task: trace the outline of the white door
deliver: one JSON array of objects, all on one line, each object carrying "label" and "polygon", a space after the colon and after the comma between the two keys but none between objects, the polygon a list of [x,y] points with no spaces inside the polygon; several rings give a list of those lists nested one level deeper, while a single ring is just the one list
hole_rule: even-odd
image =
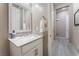
[{"label": "white door", "polygon": [[49,4],[49,8],[48,11],[49,9],[48,16],[48,55],[51,56],[52,54],[52,45],[54,38],[54,13],[53,4]]},{"label": "white door", "polygon": [[68,28],[69,24],[68,20],[69,22],[68,17],[68,8],[66,8],[68,7],[56,10],[56,37],[61,37],[66,39],[67,37],[68,39],[68,35],[69,31],[68,33],[69,26]]}]

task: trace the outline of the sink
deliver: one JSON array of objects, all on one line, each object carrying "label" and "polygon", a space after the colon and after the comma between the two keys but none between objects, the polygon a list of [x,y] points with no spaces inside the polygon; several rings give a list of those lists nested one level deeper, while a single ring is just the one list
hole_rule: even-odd
[{"label": "sink", "polygon": [[22,38],[20,37],[17,37],[15,38],[12,39],[15,40]]},{"label": "sink", "polygon": [[32,35],[30,35],[26,36],[18,37],[14,38],[14,40],[21,41],[21,42],[33,39],[34,38],[36,37]]},{"label": "sink", "polygon": [[30,40],[35,38],[39,36],[38,35],[32,34],[31,34],[27,36],[17,37],[12,40],[16,40],[19,41],[22,40]]},{"label": "sink", "polygon": [[33,41],[41,37],[42,36],[40,36],[36,34],[31,34],[27,36],[17,37],[13,39],[8,39],[15,44],[17,46],[21,46],[28,43]]}]

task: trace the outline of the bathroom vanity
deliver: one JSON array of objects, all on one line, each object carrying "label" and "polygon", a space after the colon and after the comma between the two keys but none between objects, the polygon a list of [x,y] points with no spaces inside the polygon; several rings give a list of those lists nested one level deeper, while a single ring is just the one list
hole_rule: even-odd
[{"label": "bathroom vanity", "polygon": [[[9,36],[10,46],[10,55],[13,56],[42,56],[43,54],[43,36],[41,35],[36,34],[32,34],[26,35],[28,33],[33,33],[31,32],[35,33],[39,33],[40,32],[39,28],[40,29],[39,23],[40,25],[39,17],[34,16],[32,15],[38,12],[33,11],[37,9],[39,11],[37,7],[36,9],[31,7],[35,7],[36,4],[34,4],[28,3],[30,4],[24,3],[10,3],[8,7],[9,7],[8,11],[9,9],[9,31],[8,29],[9,33],[9,34],[12,34],[13,30],[16,32],[15,36],[17,37],[13,39],[10,39],[10,35]],[[20,34],[21,36],[22,37],[19,36]],[[32,23],[35,22],[34,24]],[[40,17],[42,17],[41,15]]]},{"label": "bathroom vanity", "polygon": [[38,35],[33,34],[23,37],[17,37],[13,39],[9,39],[10,43],[10,55],[13,56],[43,56],[43,40],[41,35]]}]

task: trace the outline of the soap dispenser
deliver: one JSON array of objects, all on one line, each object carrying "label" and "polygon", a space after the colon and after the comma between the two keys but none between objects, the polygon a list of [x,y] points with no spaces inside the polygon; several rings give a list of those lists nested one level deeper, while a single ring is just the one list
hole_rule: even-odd
[{"label": "soap dispenser", "polygon": [[14,29],[11,34],[11,38],[15,38],[16,37],[16,33]]}]

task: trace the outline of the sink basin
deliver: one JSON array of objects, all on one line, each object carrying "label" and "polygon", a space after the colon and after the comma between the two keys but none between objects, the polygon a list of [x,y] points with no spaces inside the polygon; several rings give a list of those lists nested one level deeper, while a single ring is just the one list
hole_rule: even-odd
[{"label": "sink basin", "polygon": [[8,39],[15,44],[17,46],[21,46],[28,43],[33,41],[41,37],[41,36],[35,34],[31,34],[27,36],[17,37],[13,39]]},{"label": "sink basin", "polygon": [[20,39],[22,37],[17,37],[12,40],[15,40]]},{"label": "sink basin", "polygon": [[16,40],[18,42],[22,42],[34,39],[36,37],[32,35],[28,35],[28,36],[17,37],[13,40]]}]

